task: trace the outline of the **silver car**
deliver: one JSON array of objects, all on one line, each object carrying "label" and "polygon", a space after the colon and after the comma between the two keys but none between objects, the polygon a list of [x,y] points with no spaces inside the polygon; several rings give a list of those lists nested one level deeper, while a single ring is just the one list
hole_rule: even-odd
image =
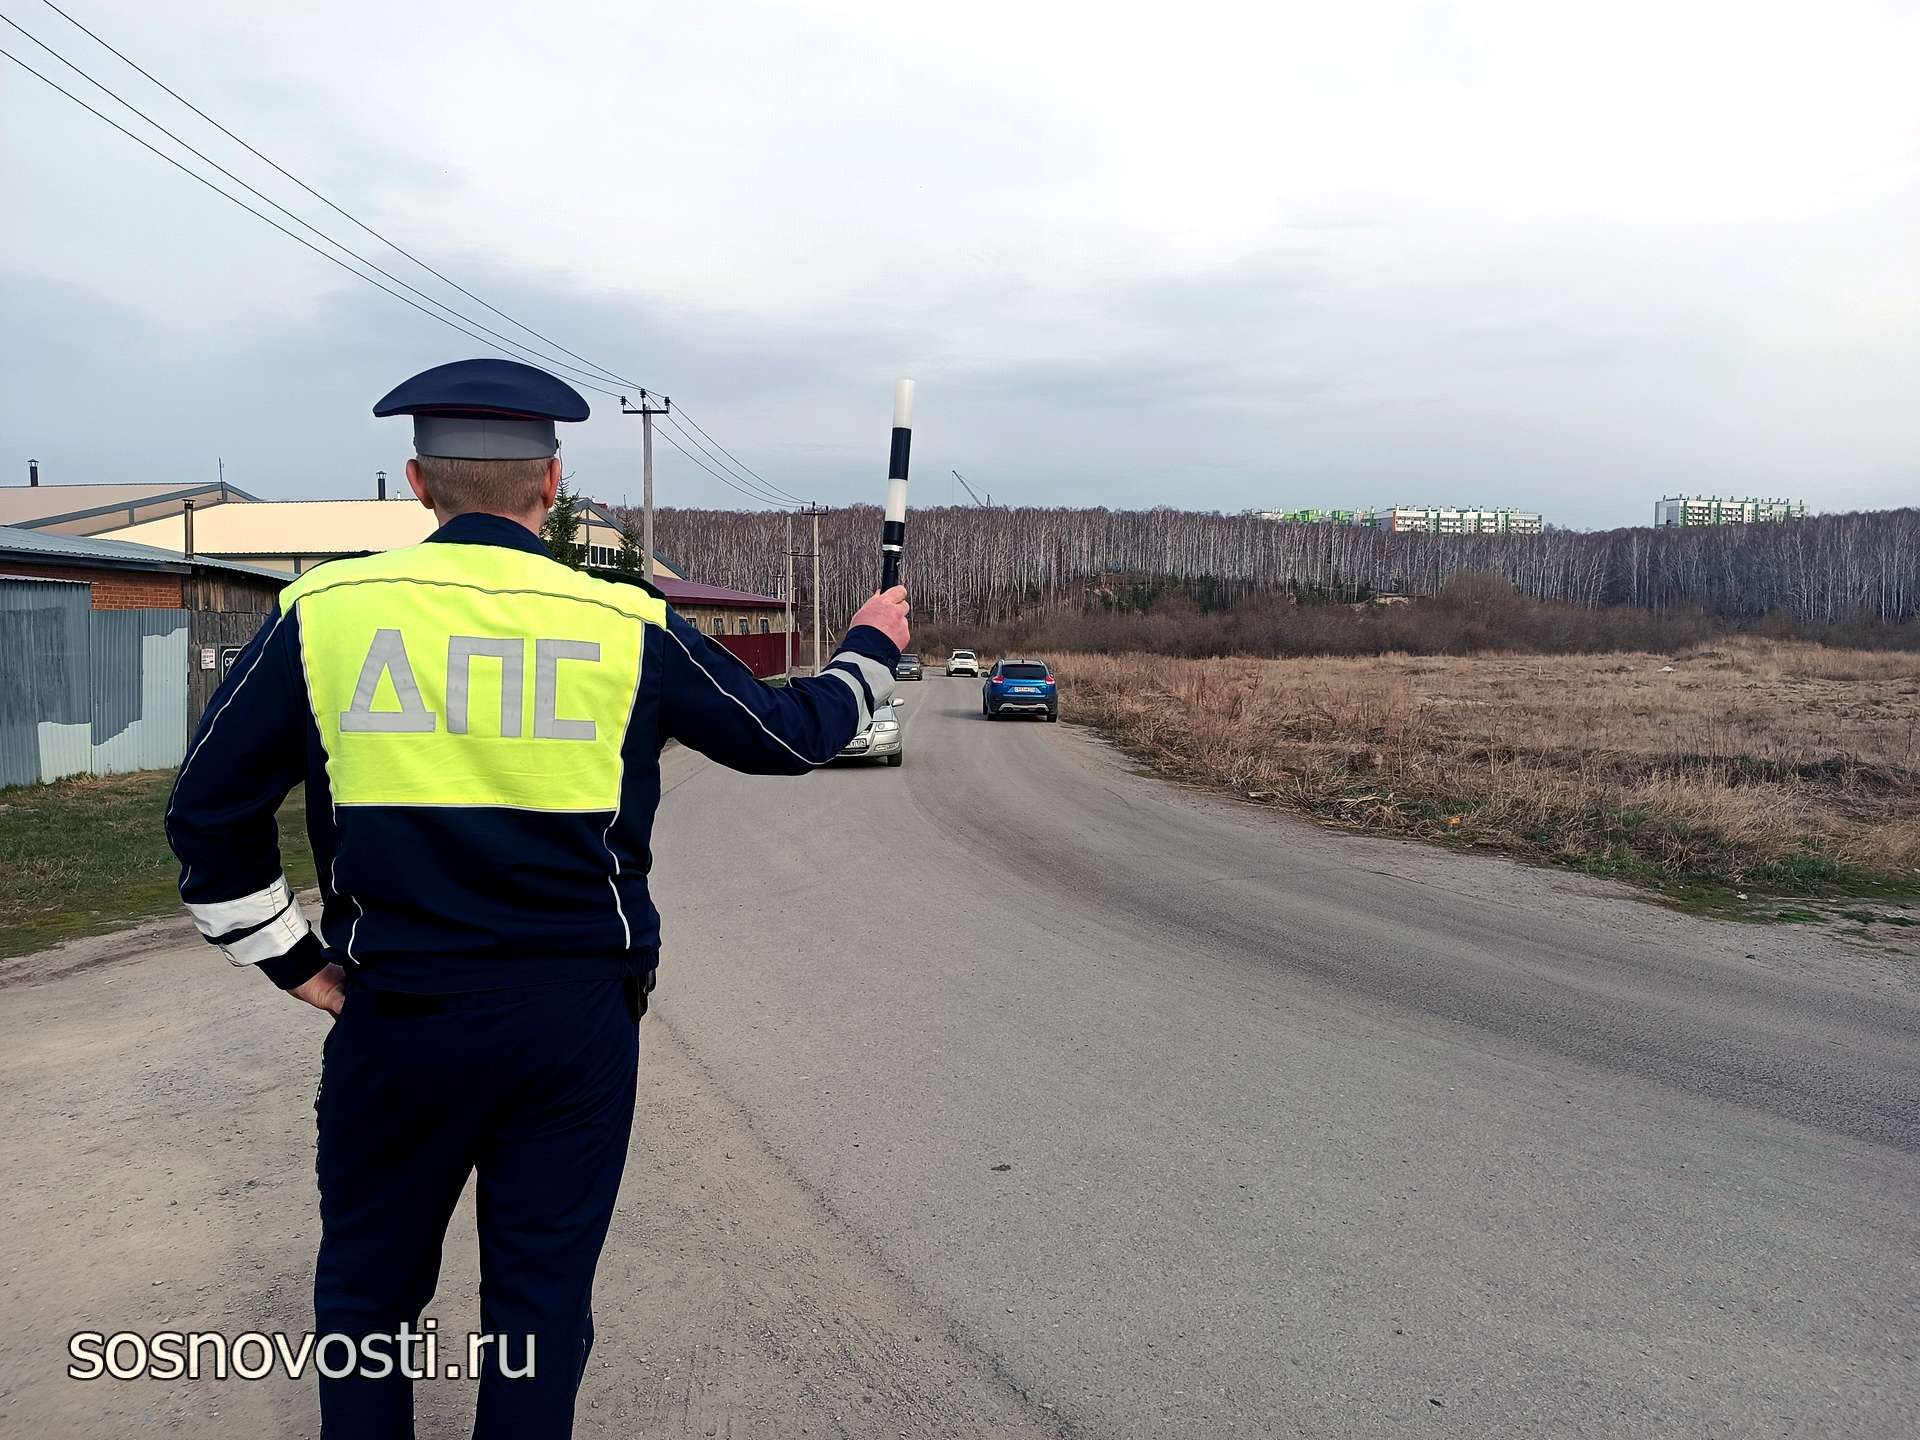
[{"label": "silver car", "polygon": [[883,760],[889,766],[898,767],[904,763],[904,727],[901,715],[903,707],[900,702],[894,701],[881,706],[875,711],[870,725],[855,736],[840,753],[841,759],[868,759]]}]

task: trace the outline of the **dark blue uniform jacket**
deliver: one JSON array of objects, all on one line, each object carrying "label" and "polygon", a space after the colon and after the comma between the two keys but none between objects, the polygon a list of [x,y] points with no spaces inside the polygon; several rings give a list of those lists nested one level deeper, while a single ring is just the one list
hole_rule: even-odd
[{"label": "dark blue uniform jacket", "polygon": [[[833,759],[888,696],[899,651],[879,630],[854,628],[824,673],[779,688],[760,683],[735,657],[644,590],[567,571],[526,528],[496,516],[461,515],[413,549],[327,564],[303,575],[231,668],[194,735],[167,810],[167,838],[182,864],[181,893],[203,934],[238,965],[255,965],[283,988],[303,983],[331,959],[351,967],[366,984],[400,991],[447,992],[649,972],[657,957],[661,922],[647,888],[662,746],[674,739],[726,766],[755,774],[802,774]],[[485,784],[492,757],[513,756],[516,804],[451,804],[433,791],[439,764],[388,793],[348,762],[383,745],[385,756],[455,755],[480,767],[461,784]],[[321,894],[317,928],[309,923],[282,872],[274,814],[301,781]],[[546,764],[568,764],[618,740],[605,754],[600,798],[553,809],[538,798]],[[527,660],[501,605],[577,616],[589,640],[525,637]],[[428,647],[408,630],[429,605],[452,617]],[[378,595],[371,645],[342,618]],[[592,677],[604,669],[630,688],[594,690]],[[616,707],[593,711],[594,694],[618,694]],[[447,752],[408,748],[417,742],[457,747]]]}]

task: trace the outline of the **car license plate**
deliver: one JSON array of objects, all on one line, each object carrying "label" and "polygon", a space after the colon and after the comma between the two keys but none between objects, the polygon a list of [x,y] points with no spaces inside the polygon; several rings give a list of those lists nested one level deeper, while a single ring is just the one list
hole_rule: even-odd
[{"label": "car license plate", "polygon": [[869,739],[865,737],[861,737],[852,741],[845,747],[846,751],[863,751],[869,747]]},{"label": "car license plate", "polygon": [[1014,688],[1013,693],[1020,694],[1035,694],[1040,693],[1036,687],[1026,686],[1018,686]]}]

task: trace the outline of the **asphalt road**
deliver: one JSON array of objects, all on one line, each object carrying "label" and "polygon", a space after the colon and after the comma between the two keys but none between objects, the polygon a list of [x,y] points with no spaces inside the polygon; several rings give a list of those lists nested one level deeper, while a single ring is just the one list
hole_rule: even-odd
[{"label": "asphalt road", "polygon": [[1339,835],[1139,776],[1073,726],[980,718],[976,683],[935,676],[909,687],[906,767],[841,767],[797,781],[745,779],[683,753],[670,757],[656,871],[669,937],[657,1012],[771,1156],[964,1345],[1071,1434],[1130,1437],[1463,1435],[1920,1436],[1920,960],[1853,949],[1790,927],[1753,928],[1678,916],[1588,882],[1485,859]]},{"label": "asphalt road", "polygon": [[[1589,882],[1483,857],[1345,836],[1137,775],[1074,726],[979,718],[976,683],[937,677],[909,687],[906,767],[839,767],[799,780],[746,779],[675,750],[656,838],[669,946],[644,1045],[634,1146],[596,1289],[597,1344],[581,1397],[579,1436],[1043,1437],[1392,1436],[1920,1436],[1920,956],[1847,948],[1799,927],[1747,928],[1677,916]],[[315,1433],[309,1382],[75,1382],[63,1374],[74,1330],[305,1330],[315,1237],[311,1104],[325,1019],[221,964],[178,918],[0,963],[0,1435],[127,1437],[163,1432],[220,1440]],[[471,1199],[458,1211],[432,1313],[449,1336],[475,1323]],[[422,1435],[466,1433],[470,1383],[421,1386]]]}]

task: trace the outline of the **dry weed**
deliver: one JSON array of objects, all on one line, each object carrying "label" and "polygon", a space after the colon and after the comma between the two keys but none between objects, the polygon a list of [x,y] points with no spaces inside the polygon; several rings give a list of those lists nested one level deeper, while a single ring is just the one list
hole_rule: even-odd
[{"label": "dry weed", "polygon": [[1068,656],[1058,661],[1069,716],[1094,723],[1161,770],[1354,826],[1437,835],[1641,874],[1672,884],[1722,883],[1797,892],[1860,888],[1920,889],[1920,657],[1742,637],[1680,654],[1187,660],[1140,654]]}]

